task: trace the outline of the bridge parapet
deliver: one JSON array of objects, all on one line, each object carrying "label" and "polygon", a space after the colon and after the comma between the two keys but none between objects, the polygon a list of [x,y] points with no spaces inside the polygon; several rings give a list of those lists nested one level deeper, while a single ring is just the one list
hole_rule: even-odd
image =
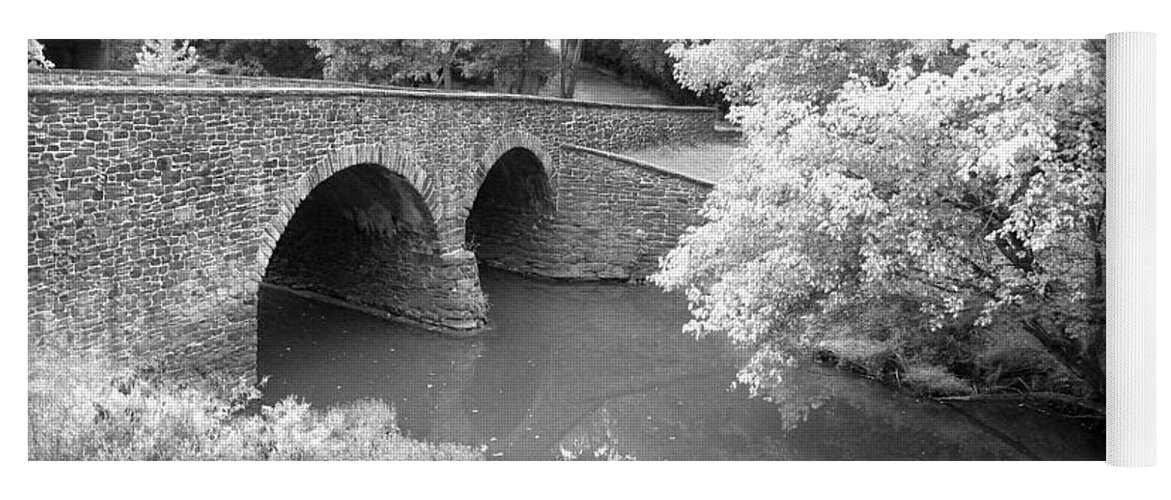
[{"label": "bridge parapet", "polygon": [[167,73],[148,73],[114,70],[91,70],[57,69],[50,70],[32,68],[28,70],[28,86],[116,86],[139,87],[198,87],[213,88],[268,87],[335,88],[340,87],[363,88],[385,88],[381,86],[324,80],[223,75]]},{"label": "bridge parapet", "polygon": [[[469,101],[504,101],[531,102],[574,107],[588,107],[709,114],[718,113],[717,109],[708,107],[617,103],[559,98],[555,97],[470,91],[452,91],[422,87],[407,87],[329,80],[201,74],[149,73],[109,70],[48,70],[32,68],[28,73],[29,90],[45,93],[149,93],[162,92],[180,94],[204,93],[209,95],[282,93],[292,95],[372,95],[462,100]],[[346,92],[358,89],[383,91],[379,94]],[[252,91],[232,92],[233,89],[257,89]],[[93,87],[93,89],[78,89],[74,87]]]}]

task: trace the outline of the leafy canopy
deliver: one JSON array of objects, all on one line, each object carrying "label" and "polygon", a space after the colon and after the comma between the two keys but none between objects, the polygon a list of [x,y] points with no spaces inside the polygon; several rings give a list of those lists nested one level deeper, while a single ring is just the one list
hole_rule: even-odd
[{"label": "leafy canopy", "polygon": [[771,371],[767,366],[831,339],[867,339],[895,343],[921,335],[959,339],[993,328],[1018,328],[1028,332],[1090,386],[1092,394],[1104,394],[1104,236],[1104,140],[1102,56],[1082,41],[802,41],[720,40],[707,43],[677,42],[670,48],[679,81],[696,91],[719,88],[734,105],[729,117],[745,128],[745,144],[733,162],[734,170],[713,192],[702,210],[709,222],[685,234],[652,280],[668,289],[686,291],[694,318],[685,328],[692,333],[722,332],[759,350],[755,362],[742,373],[743,380],[757,383]]},{"label": "leafy canopy", "polygon": [[46,58],[43,53],[44,51],[44,45],[37,40],[33,39],[27,39],[27,68],[36,68],[51,69],[55,67],[54,63]]},{"label": "leafy canopy", "polygon": [[324,61],[324,77],[330,79],[385,84],[415,84],[440,81],[444,71],[455,71],[462,77],[493,80],[500,89],[510,92],[534,92],[553,70],[555,62],[544,40],[488,40],[432,39],[393,40],[387,39],[337,40],[311,40],[309,44],[319,49],[318,57]]},{"label": "leafy canopy", "polygon": [[190,40],[160,39],[145,39],[139,51],[136,55],[135,71],[151,73],[195,73],[199,68],[200,58],[196,48],[192,46]]}]

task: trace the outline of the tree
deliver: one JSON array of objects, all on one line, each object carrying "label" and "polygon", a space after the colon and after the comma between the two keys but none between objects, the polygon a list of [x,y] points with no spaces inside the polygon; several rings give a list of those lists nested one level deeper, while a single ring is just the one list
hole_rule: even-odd
[{"label": "tree", "polygon": [[210,72],[217,73],[260,75],[293,78],[322,79],[323,63],[316,57],[318,50],[302,39],[203,39],[193,41],[192,45],[197,48],[202,60],[212,59],[216,62],[205,69]]},{"label": "tree", "polygon": [[1090,399],[1104,399],[1104,53],[1088,43],[1063,41],[716,41],[709,43],[678,42],[671,47],[679,80],[692,89],[719,88],[734,104],[730,117],[745,128],[745,146],[735,159],[735,170],[715,189],[702,209],[708,223],[685,234],[652,280],[670,290],[685,290],[694,318],[685,329],[698,335],[718,331],[757,349],[756,359],[740,376],[749,383],[767,376],[769,363],[784,362],[828,339],[859,339],[936,348],[906,353],[930,363],[946,363],[939,346],[968,342],[993,328],[1022,328],[1088,385]]},{"label": "tree", "polygon": [[555,70],[557,64],[545,40],[537,39],[523,39],[515,40],[479,40],[469,41],[471,46],[460,63],[460,69],[463,75],[472,78],[491,78],[494,90],[511,93],[536,94]]},{"label": "tree", "polygon": [[674,69],[676,78],[686,86],[696,91],[719,90],[733,106],[784,101],[808,102],[815,107],[824,106],[851,76],[861,80],[869,80],[880,86],[885,83],[887,73],[905,59],[920,51],[927,51],[934,55],[942,56],[928,44],[921,47],[907,40],[715,40],[706,42],[682,41],[672,44],[666,52],[676,59]]},{"label": "tree", "polygon": [[158,39],[146,39],[136,56],[135,71],[153,73],[195,73],[199,68],[199,56],[195,47],[191,46],[190,40]]},{"label": "tree", "polygon": [[674,70],[675,60],[667,54],[667,50],[671,45],[671,41],[650,39],[623,39],[617,40],[594,39],[582,41],[582,59],[602,68],[612,71],[628,79],[636,81],[646,88],[656,88],[664,93],[677,104],[702,105],[710,105],[719,103],[713,94],[698,95],[694,92],[681,86],[674,78]]},{"label": "tree", "polygon": [[44,45],[34,39],[28,39],[28,65],[27,63],[28,68],[36,68],[51,69],[56,66],[43,55]]},{"label": "tree", "polygon": [[324,63],[323,75],[327,79],[382,84],[415,84],[432,79],[437,79],[439,71],[449,65],[450,59],[455,57],[448,40],[394,40],[366,39],[362,40],[310,40],[309,44],[319,49],[318,56]]},{"label": "tree", "polygon": [[577,39],[560,39],[559,62],[560,88],[560,97],[565,98],[573,98],[576,88],[576,73],[581,57],[583,40]]},{"label": "tree", "polygon": [[417,86],[428,83],[451,89],[456,76],[490,81],[499,90],[516,93],[531,93],[537,90],[552,70],[551,56],[543,40],[474,40],[427,39],[423,40],[311,40],[309,44],[319,49],[318,57],[324,61],[324,78],[369,83]]}]

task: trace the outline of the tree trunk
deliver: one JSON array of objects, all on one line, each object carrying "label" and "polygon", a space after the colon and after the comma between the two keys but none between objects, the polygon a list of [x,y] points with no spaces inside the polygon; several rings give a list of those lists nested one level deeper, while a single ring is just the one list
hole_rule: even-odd
[{"label": "tree trunk", "polygon": [[452,90],[454,87],[454,78],[457,53],[460,41],[456,40],[453,40],[448,43],[447,52],[447,60],[443,70],[443,81],[445,90]]},{"label": "tree trunk", "polygon": [[1039,318],[1028,319],[1023,322],[1024,329],[1035,338],[1068,369],[1087,383],[1091,391],[1090,399],[1097,401],[1104,401],[1106,396],[1105,355],[1104,314],[1101,322],[1095,321],[1088,338],[1083,342],[1078,342],[1069,337],[1061,326],[1049,321]]},{"label": "tree trunk", "polygon": [[517,80],[515,89],[512,90],[512,93],[524,94],[525,88],[525,83],[528,66],[529,52],[529,40],[520,40],[521,46],[521,52],[522,58],[519,66],[519,74]]},{"label": "tree trunk", "polygon": [[580,39],[575,42],[573,56],[571,63],[569,94],[571,98],[575,95],[577,79],[577,72],[579,65],[584,44],[584,40]]},{"label": "tree trunk", "polygon": [[443,88],[447,90],[453,90],[454,62],[449,62],[447,66],[444,68],[443,73],[442,82],[443,80]]},{"label": "tree trunk", "polygon": [[563,38],[560,43],[559,59],[560,79],[560,97],[565,98],[573,98],[575,93],[576,83],[576,71],[580,61],[583,40],[579,39],[568,40]]}]

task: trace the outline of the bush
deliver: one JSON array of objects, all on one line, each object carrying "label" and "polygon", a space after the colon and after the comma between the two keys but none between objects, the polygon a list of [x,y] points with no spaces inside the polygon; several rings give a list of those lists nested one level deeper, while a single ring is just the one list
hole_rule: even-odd
[{"label": "bush", "polygon": [[240,380],[232,384],[210,381],[187,384],[159,378],[149,369],[134,369],[91,355],[69,355],[42,350],[29,354],[28,451],[30,460],[460,460],[482,459],[482,451],[459,445],[421,443],[400,435],[392,408],[379,401],[363,401],[321,411],[291,397],[252,415],[243,414],[246,406],[259,397],[259,391]]},{"label": "bush", "polygon": [[603,444],[602,446],[592,449],[585,449],[578,451],[569,450],[563,447],[559,447],[559,453],[558,460],[569,461],[634,461],[635,459],[632,455],[620,453],[608,444]]}]

